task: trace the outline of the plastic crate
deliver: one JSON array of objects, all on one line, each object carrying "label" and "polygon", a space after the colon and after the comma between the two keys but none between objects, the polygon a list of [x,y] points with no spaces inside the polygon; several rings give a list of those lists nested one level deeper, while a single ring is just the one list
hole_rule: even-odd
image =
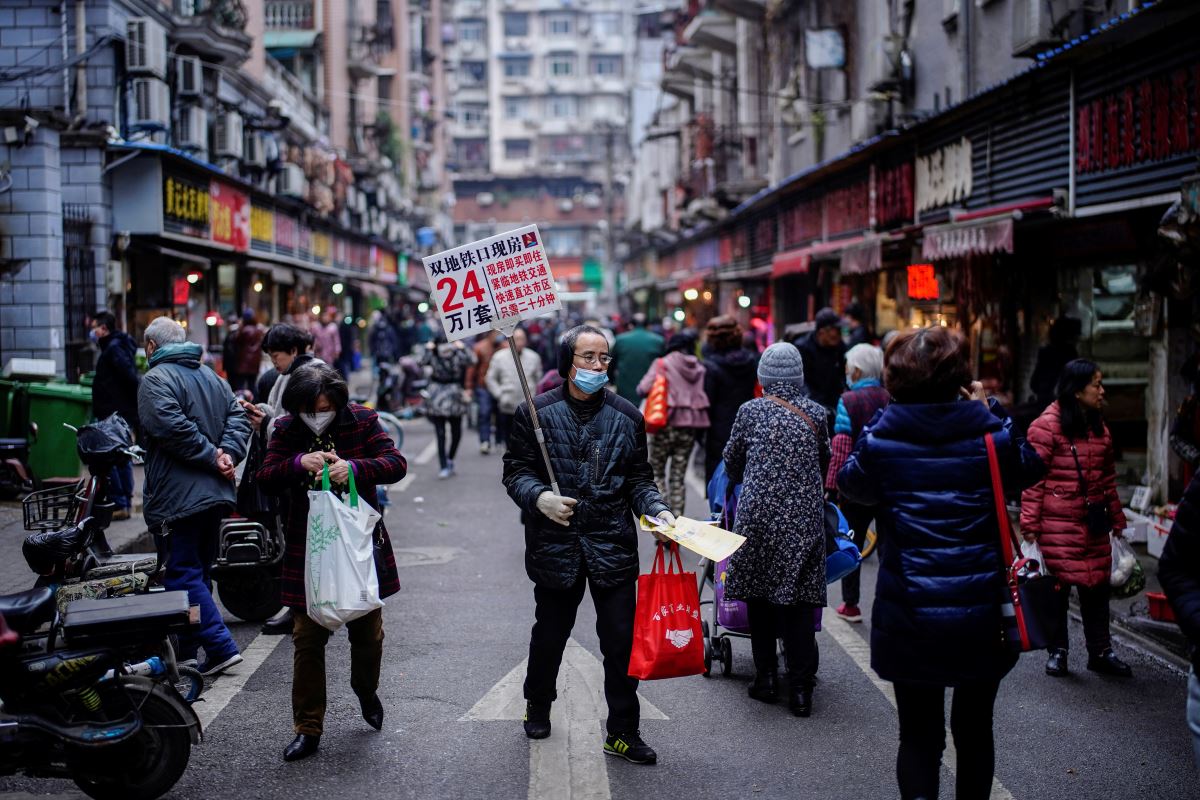
[{"label": "plastic crate", "polygon": [[1172,607],[1168,601],[1164,593],[1158,592],[1147,592],[1146,596],[1149,604],[1149,613],[1151,618],[1158,621],[1171,622],[1175,622],[1176,618]]}]

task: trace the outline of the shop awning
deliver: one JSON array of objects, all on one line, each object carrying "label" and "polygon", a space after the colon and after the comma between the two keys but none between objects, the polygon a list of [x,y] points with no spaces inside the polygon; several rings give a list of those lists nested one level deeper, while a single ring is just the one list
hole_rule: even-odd
[{"label": "shop awning", "polygon": [[931,261],[951,259],[972,255],[980,255],[1000,252],[1013,253],[1014,216],[1010,213],[999,217],[986,218],[927,227],[924,232],[922,252],[923,258]]},{"label": "shop awning", "polygon": [[813,259],[840,257],[841,263],[840,268],[843,273],[852,274],[859,274],[877,271],[882,267],[882,237],[859,237],[827,242],[822,242],[776,254],[772,263],[771,276],[775,278],[795,274],[806,274]]}]

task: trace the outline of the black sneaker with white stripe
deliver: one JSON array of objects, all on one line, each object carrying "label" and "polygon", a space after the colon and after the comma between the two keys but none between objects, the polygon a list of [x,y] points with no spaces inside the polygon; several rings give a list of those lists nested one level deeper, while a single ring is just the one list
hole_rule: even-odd
[{"label": "black sneaker with white stripe", "polygon": [[643,741],[638,730],[629,733],[610,735],[606,738],[603,748],[604,754],[623,758],[631,763],[651,765],[657,762],[656,752]]}]

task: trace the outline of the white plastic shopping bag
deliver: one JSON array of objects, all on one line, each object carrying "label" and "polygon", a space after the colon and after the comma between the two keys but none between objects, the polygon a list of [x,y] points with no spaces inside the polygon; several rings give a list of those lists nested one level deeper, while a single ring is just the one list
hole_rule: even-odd
[{"label": "white plastic shopping bag", "polygon": [[327,464],[322,472],[322,489],[308,491],[309,503],[305,564],[305,582],[307,613],[316,622],[329,630],[333,630],[384,605],[379,596],[379,587],[373,559],[373,533],[380,516],[371,506],[359,499],[352,469],[349,476],[350,504],[343,503],[331,490]]},{"label": "white plastic shopping bag", "polygon": [[1035,560],[1040,564],[1042,574],[1047,575],[1049,574],[1039,546],[1036,540],[1032,542],[1026,540],[1022,538],[1020,545],[1021,553],[1024,558]]}]

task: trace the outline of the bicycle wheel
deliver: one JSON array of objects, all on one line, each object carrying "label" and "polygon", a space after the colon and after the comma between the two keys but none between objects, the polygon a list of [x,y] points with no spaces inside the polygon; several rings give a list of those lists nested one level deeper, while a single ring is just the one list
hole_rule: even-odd
[{"label": "bicycle wheel", "polygon": [[404,432],[399,420],[392,414],[385,411],[377,411],[380,422],[384,429],[393,440],[397,449],[401,449],[404,442]]}]

